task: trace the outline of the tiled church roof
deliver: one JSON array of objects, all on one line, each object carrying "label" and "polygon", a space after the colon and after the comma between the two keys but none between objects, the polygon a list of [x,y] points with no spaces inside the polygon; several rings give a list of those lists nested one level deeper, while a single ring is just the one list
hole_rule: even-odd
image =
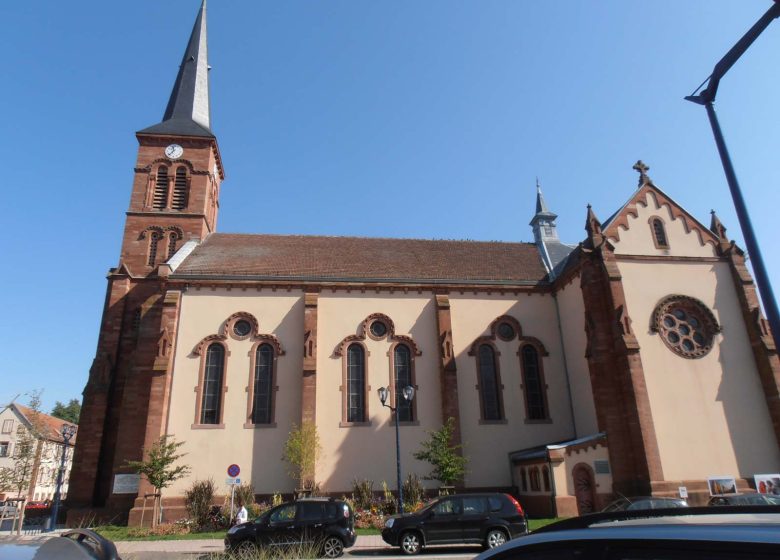
[{"label": "tiled church roof", "polygon": [[280,235],[212,234],[188,255],[174,273],[173,277],[236,277],[282,279],[302,279],[328,281],[413,281],[451,283],[535,284],[546,280],[546,273],[535,244],[521,243],[347,237]]}]

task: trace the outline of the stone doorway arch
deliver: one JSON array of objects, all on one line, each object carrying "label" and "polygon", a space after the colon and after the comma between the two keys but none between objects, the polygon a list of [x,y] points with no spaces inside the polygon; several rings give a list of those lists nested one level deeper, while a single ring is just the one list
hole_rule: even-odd
[{"label": "stone doorway arch", "polygon": [[572,472],[576,502],[579,515],[590,513],[597,511],[595,478],[593,469],[587,463],[579,463],[573,467]]}]

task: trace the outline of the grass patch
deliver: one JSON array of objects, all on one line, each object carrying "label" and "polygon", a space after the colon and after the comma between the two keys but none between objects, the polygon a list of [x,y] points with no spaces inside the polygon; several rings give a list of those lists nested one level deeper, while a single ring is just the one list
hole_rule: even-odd
[{"label": "grass patch", "polygon": [[556,522],[561,520],[565,518],[543,518],[539,519],[528,519],[528,525],[529,531],[533,531],[540,528],[555,522]]},{"label": "grass patch", "polygon": [[139,536],[129,534],[130,528],[122,526],[109,526],[100,526],[93,528],[95,532],[113,541],[156,541],[179,540],[188,540],[225,539],[226,531],[163,535],[147,535]]},{"label": "grass patch", "polygon": [[381,530],[373,527],[369,528],[356,528],[355,530],[357,535],[360,536],[381,535]]}]

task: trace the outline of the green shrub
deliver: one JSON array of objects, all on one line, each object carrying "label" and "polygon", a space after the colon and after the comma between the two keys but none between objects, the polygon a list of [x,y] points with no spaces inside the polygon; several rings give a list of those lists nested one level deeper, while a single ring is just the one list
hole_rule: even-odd
[{"label": "green shrub", "polygon": [[195,526],[196,530],[202,530],[205,526],[209,524],[209,517],[215,492],[215,484],[212,478],[204,480],[196,480],[185,492],[185,506],[189,517]]},{"label": "green shrub", "polygon": [[238,507],[242,506],[242,505],[248,508],[255,503],[255,492],[251,483],[247,483],[236,486],[234,496],[234,500]]},{"label": "green shrub", "polygon": [[425,490],[418,476],[411,472],[403,483],[404,503],[405,510],[414,511],[418,505],[422,503],[425,497]]},{"label": "green shrub", "polygon": [[356,510],[365,510],[370,508],[373,497],[373,487],[374,483],[372,480],[364,479],[362,480],[354,479],[352,485],[352,496]]}]

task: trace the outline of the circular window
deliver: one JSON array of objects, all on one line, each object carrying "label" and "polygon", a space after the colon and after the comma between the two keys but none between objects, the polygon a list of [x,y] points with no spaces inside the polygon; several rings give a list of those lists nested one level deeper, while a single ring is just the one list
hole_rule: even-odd
[{"label": "circular window", "polygon": [[515,336],[515,331],[514,327],[510,324],[503,321],[498,327],[498,336],[503,340],[507,341],[512,340]]},{"label": "circular window", "polygon": [[384,322],[380,321],[373,321],[370,326],[370,332],[374,337],[379,338],[383,337],[387,332],[387,326]]},{"label": "circular window", "polygon": [[701,301],[685,296],[670,296],[661,301],[656,307],[654,313],[653,330],[658,332],[665,345],[677,354],[683,357],[693,359],[703,357],[712,349],[714,335],[720,330],[714,315]]},{"label": "circular window", "polygon": [[252,327],[249,321],[243,319],[236,321],[233,327],[233,331],[236,336],[243,337],[248,335],[251,331]]}]

